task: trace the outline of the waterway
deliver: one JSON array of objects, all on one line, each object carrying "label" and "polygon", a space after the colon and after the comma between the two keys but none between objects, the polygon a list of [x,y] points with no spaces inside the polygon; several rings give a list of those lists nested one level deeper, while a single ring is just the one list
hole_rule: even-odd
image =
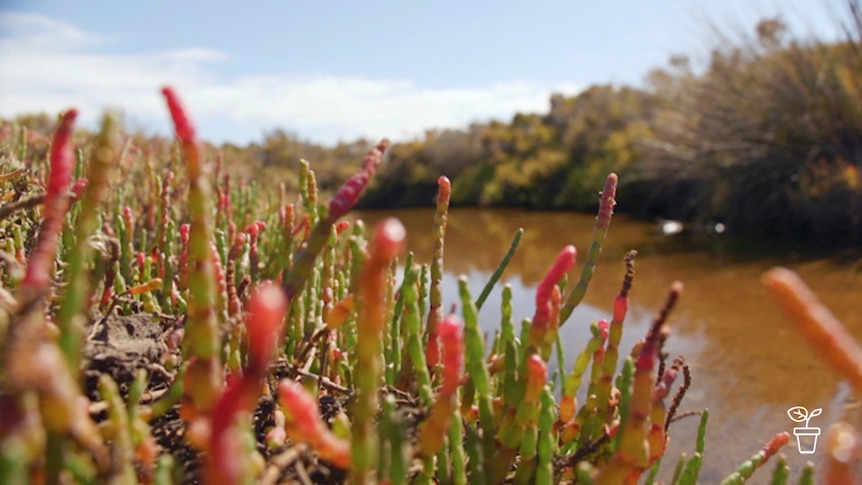
[{"label": "waterway", "polygon": [[[825,432],[831,422],[847,420],[862,430],[862,407],[847,385],[833,375],[779,311],[759,280],[763,272],[779,264],[796,270],[857,339],[862,340],[862,264],[835,257],[814,259],[781,249],[765,256],[761,247],[756,257],[718,235],[660,235],[655,225],[616,217],[611,225],[595,275],[584,300],[561,330],[567,368],[587,342],[590,322],[609,318],[625,271],[623,259],[628,250],[637,249],[636,274],[620,350],[626,352],[644,335],[655,312],[661,307],[671,282],[682,281],[685,293],[668,321],[673,332],[665,347],[671,358],[682,354],[692,371],[693,383],[679,410],[711,410],[700,483],[716,483],[756,452],[776,433],[800,426],[789,419],[785,411],[795,405],[824,411],[808,424]],[[499,326],[501,289],[504,284],[512,286],[515,323],[534,314],[536,286],[562,247],[573,243],[579,251],[578,265],[570,276],[570,287],[577,279],[592,236],[594,216],[574,213],[465,209],[451,210],[445,242],[443,293],[445,309],[457,301],[457,278],[465,275],[474,296],[478,295],[505,254],[517,229],[525,228],[520,247],[480,313],[481,324],[490,337]],[[386,216],[398,217],[408,229],[408,246],[421,264],[430,262],[433,249],[433,210],[403,210],[366,212],[358,215],[369,224]],[[670,427],[670,441],[662,474],[667,478],[681,453],[693,454],[698,417],[677,421]],[[822,451],[801,456],[794,438],[784,449],[794,478],[808,459],[819,463]],[[772,464],[758,473],[750,483],[768,483]]]}]

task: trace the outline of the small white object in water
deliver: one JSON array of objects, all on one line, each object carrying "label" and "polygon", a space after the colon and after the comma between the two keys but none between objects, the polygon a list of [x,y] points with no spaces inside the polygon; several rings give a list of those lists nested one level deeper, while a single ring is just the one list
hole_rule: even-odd
[{"label": "small white object in water", "polygon": [[660,230],[663,235],[672,235],[681,233],[684,229],[683,223],[679,221],[669,220],[665,220],[660,223]]}]

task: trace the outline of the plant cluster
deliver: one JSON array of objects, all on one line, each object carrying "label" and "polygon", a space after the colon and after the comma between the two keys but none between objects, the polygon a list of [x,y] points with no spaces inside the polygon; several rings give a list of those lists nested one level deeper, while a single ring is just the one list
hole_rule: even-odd
[{"label": "plant cluster", "polygon": [[[682,293],[682,284],[673,283],[646,336],[628,353],[619,347],[634,277],[634,251],[626,257],[626,273],[609,320],[591,323],[592,336],[570,368],[565,364],[558,331],[584,297],[611,221],[619,179],[609,174],[602,191],[594,234],[577,282],[566,294],[568,276],[576,262],[576,248],[564,246],[537,289],[535,314],[518,325],[512,320],[511,288],[503,287],[501,328],[487,341],[477,316],[519,244],[521,231],[478,299],[472,296],[465,279],[459,280],[459,310],[446,312],[441,292],[448,207],[453,189],[448,178],[439,176],[433,234],[435,250],[430,266],[403,255],[406,233],[400,222],[388,218],[367,231],[362,222],[343,221],[381,164],[388,142],[383,140],[367,153],[359,170],[342,184],[327,204],[320,200],[314,172],[303,162],[297,181],[299,199],[272,196],[210,167],[190,117],[172,89],[162,90],[175,126],[176,145],[140,147],[122,139],[116,119],[106,114],[100,134],[83,149],[73,150],[75,109],[61,116],[47,159],[29,156],[25,132],[3,152],[0,271],[0,483],[275,483],[279,481],[373,483],[573,483],[588,484],[653,483],[665,452],[668,436],[692,377],[682,356],[669,361],[662,347],[670,334],[668,316]],[[785,271],[769,273],[767,281],[839,371],[861,389],[859,352]],[[825,475],[833,483],[851,483],[859,457],[859,438],[844,424],[827,437]],[[669,483],[694,484],[702,461],[708,412],[702,411],[696,453],[679,460]],[[781,432],[724,481],[740,484],[790,440]],[[773,483],[787,483],[787,464],[779,457]],[[799,483],[812,483],[813,466],[807,467]],[[556,365],[558,379],[547,374]],[[583,386],[587,397],[577,402]]]}]

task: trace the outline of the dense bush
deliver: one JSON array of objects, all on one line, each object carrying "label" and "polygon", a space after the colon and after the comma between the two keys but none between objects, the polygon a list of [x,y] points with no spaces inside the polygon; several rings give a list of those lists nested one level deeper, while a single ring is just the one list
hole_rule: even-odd
[{"label": "dense bush", "polygon": [[415,205],[426,200],[436,172],[452,173],[454,204],[541,209],[595,209],[594,188],[609,171],[619,172],[624,189],[619,210],[643,217],[670,218],[699,223],[720,222],[733,233],[851,247],[862,240],[862,38],[856,11],[851,2],[845,40],[834,42],[793,40],[780,20],[763,20],[757,27],[755,36],[721,37],[705,69],[691,67],[685,56],[672,58],[673,68],[650,72],[647,91],[624,87],[594,86],[573,97],[552,96],[548,115],[516,114],[509,123],[493,122],[463,131],[431,132],[424,139],[395,149],[398,162],[384,169],[379,182],[372,186],[366,205],[380,207]]},{"label": "dense bush", "polygon": [[853,244],[862,241],[862,174],[862,53],[859,32],[850,32],[845,42],[830,44],[785,40],[784,26],[777,19],[759,23],[757,38],[724,43],[730,47],[715,50],[706,72],[695,76],[684,65],[674,73],[653,73],[656,94],[668,102],[652,123],[655,134],[633,176],[651,189],[660,210],[671,217],[721,220],[737,232],[784,237],[802,237],[823,242]]}]

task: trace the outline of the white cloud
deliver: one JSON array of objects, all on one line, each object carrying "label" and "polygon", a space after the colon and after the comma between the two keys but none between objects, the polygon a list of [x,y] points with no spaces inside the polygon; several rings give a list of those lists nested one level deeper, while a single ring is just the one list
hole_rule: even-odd
[{"label": "white cloud", "polygon": [[85,32],[69,24],[42,16],[24,13],[6,12],[0,12],[0,30],[10,36],[27,39],[27,44],[36,47],[55,49],[68,49],[94,46],[102,43],[103,39],[97,35]]},{"label": "white cloud", "polygon": [[524,81],[510,81],[479,87],[441,89],[424,87],[408,80],[294,74],[221,76],[216,69],[218,62],[227,58],[225,53],[199,47],[191,47],[164,51],[109,54],[99,51],[111,40],[60,21],[35,15],[0,13],[0,30],[6,34],[0,38],[0,117],[41,111],[58,112],[73,105],[80,110],[85,123],[92,123],[106,107],[120,107],[134,125],[162,133],[168,130],[166,113],[157,91],[166,82],[177,88],[200,125],[199,133],[209,140],[243,143],[258,138],[263,131],[282,126],[314,141],[331,142],[359,137],[404,139],[419,135],[427,128],[462,127],[473,121],[484,121],[491,118],[508,119],[517,111],[542,112],[547,109],[549,93],[556,91],[574,93],[580,88],[572,84],[548,86]]}]

